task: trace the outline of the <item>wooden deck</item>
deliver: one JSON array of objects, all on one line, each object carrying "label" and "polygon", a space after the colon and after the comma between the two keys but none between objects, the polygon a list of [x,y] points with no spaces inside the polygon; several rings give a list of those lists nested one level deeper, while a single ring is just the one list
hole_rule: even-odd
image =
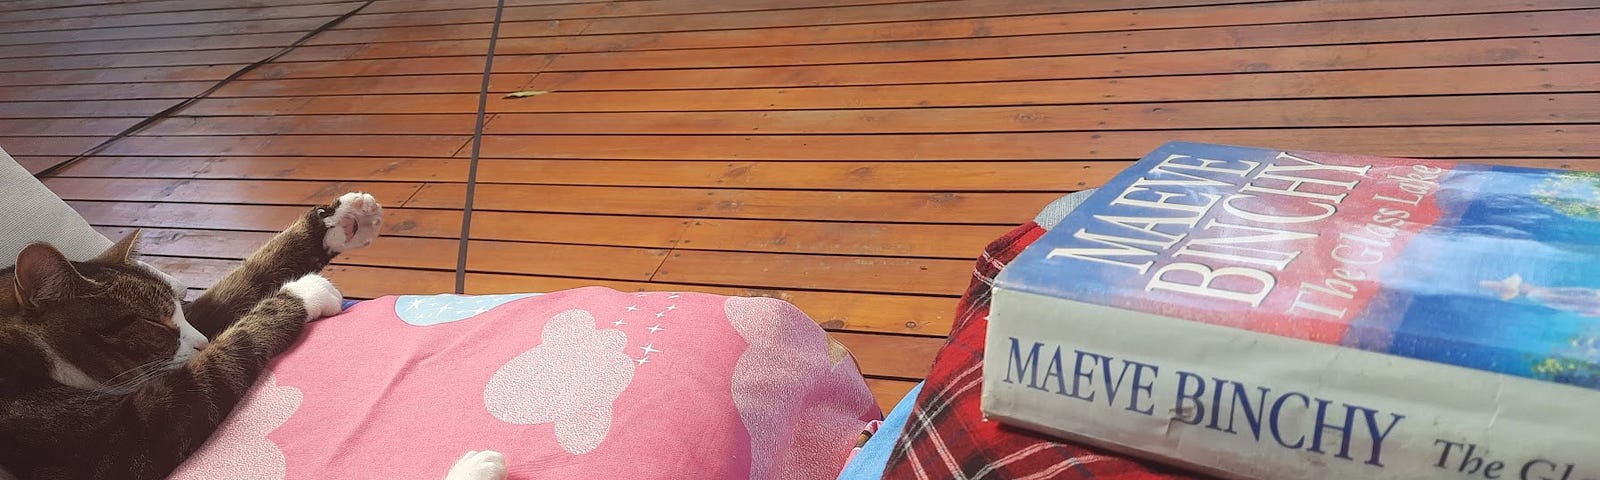
[{"label": "wooden deck", "polygon": [[[799,305],[854,350],[882,401],[892,401],[925,374],[982,246],[1063,193],[1099,185],[1131,160],[1169,139],[1596,169],[1600,145],[1600,0],[1452,0],[1251,1],[1247,0],[507,0],[493,63],[467,254],[466,293],[545,291],[586,285],[777,296]],[[491,0],[142,0],[11,0],[0,4],[0,144],[36,172],[75,157],[193,96],[196,100],[49,176],[45,182],[109,235],[143,226],[149,258],[194,285],[205,286],[305,206],[351,189],[374,192],[389,208],[387,239],[340,261],[331,274],[351,297],[452,291],[484,65],[496,11]],[[282,56],[206,93],[236,71],[281,52]],[[284,52],[295,41],[365,4],[363,10]],[[501,97],[518,89],[550,92],[520,100]]]}]

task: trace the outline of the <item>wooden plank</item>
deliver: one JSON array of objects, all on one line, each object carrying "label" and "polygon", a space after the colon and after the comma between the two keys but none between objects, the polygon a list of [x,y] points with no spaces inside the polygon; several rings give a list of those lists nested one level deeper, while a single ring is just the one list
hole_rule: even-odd
[{"label": "wooden plank", "polygon": [[470,135],[473,131],[477,117],[473,114],[404,114],[396,115],[287,116],[283,115],[244,117],[212,117],[176,116],[161,120],[138,132],[138,136],[251,135],[274,134],[363,135],[447,135],[451,134]]},{"label": "wooden plank", "polygon": [[97,0],[14,0],[0,5],[0,11],[4,11],[8,12],[58,8],[62,7],[94,4]]},{"label": "wooden plank", "polygon": [[[253,230],[258,231],[278,231],[290,225],[307,210],[305,206],[282,207],[276,206],[216,204],[144,203],[120,201],[81,201],[67,200],[68,204],[91,224],[103,226],[126,226],[176,228]],[[393,234],[396,209],[388,209],[385,213],[384,236]],[[459,230],[459,215],[456,223]]]},{"label": "wooden plank", "polygon": [[188,82],[133,83],[125,84],[0,87],[0,101],[65,101],[139,99],[184,99],[201,93],[216,82],[197,81]]},{"label": "wooden plank", "polygon": [[[477,56],[456,56],[409,59],[353,60],[283,63],[268,64],[254,70],[241,78],[246,79],[274,79],[412,75],[464,74],[476,71],[481,75],[484,60]],[[503,60],[516,65],[506,72],[535,72],[547,59],[540,56],[507,57]],[[496,64],[502,60],[498,55]]]},{"label": "wooden plank", "polygon": [[482,154],[489,157],[562,158],[665,160],[733,160],[932,161],[977,159],[1005,160],[1136,159],[1168,140],[1181,139],[1223,144],[1272,145],[1288,149],[1355,152],[1392,156],[1427,157],[1482,157],[1600,156],[1600,146],[1585,140],[1600,135],[1600,127],[1589,125],[1558,126],[1488,126],[1201,130],[956,134],[927,135],[909,134],[849,135],[728,136],[677,135],[673,136],[540,136],[535,140],[520,136],[497,135],[484,137]]},{"label": "wooden plank", "polygon": [[653,279],[672,283],[886,293],[936,295],[959,295],[968,285],[973,263],[969,260],[919,259],[847,256],[831,256],[763,253],[677,250],[670,254]]},{"label": "wooden plank", "polygon": [[[481,87],[481,71],[477,74],[465,74],[445,75],[299,79],[237,80],[226,85],[214,93],[214,97],[285,96],[304,95],[314,91],[316,95],[361,95],[448,93],[467,94],[475,97]],[[504,91],[517,88],[501,77],[494,91]]]},{"label": "wooden plank", "polygon": [[[591,187],[486,184],[477,186],[474,208],[484,210],[590,213],[690,217],[820,220],[840,220],[882,222],[1017,224],[1028,219],[1040,208],[1059,197],[1052,193],[951,193],[851,192],[661,188]],[[407,205],[417,208],[454,208],[464,194],[464,186],[457,184],[430,184],[421,189]]]},{"label": "wooden plank", "polygon": [[[872,392],[882,412],[886,415],[919,383],[912,381],[882,379],[878,378],[866,378],[866,382],[868,387]],[[898,431],[881,430],[876,435],[899,435]]]},{"label": "wooden plank", "polygon": [[170,137],[146,136],[128,137],[113,144],[101,153],[105,155],[134,156],[163,155],[198,156],[241,155],[292,156],[311,155],[355,156],[451,156],[470,141],[471,135],[402,135],[362,136],[359,140],[337,135],[306,135],[287,137],[268,135],[245,136]]},{"label": "wooden plank", "polygon": [[45,170],[68,160],[73,157],[65,156],[13,156],[14,160],[31,174],[37,174]]},{"label": "wooden plank", "polygon": [[141,117],[156,113],[177,103],[176,99],[159,99],[155,100],[94,100],[35,102],[0,102],[0,118],[60,118],[71,119],[93,117]]},{"label": "wooden plank", "polygon": [[878,335],[841,332],[836,332],[829,335],[844,345],[858,361],[865,375],[903,379],[920,379],[926,377],[931,368],[933,360],[945,343],[943,339],[911,336]]},{"label": "wooden plank", "polygon": [[301,5],[281,5],[239,8],[127,14],[121,15],[98,15],[42,19],[15,19],[7,15],[4,22],[0,22],[0,28],[9,33],[64,31],[79,31],[123,27],[210,24],[237,22],[255,22],[267,20],[328,17],[337,17],[357,7],[362,2],[344,2]]},{"label": "wooden plank", "polygon": [[[669,248],[677,244],[689,220],[680,218],[515,212],[491,212],[474,210],[471,234],[473,239],[482,239],[660,248]],[[454,236],[459,236],[459,229]]]},{"label": "wooden plank", "polygon": [[[64,119],[0,119],[0,135],[9,136],[44,137],[57,136],[77,136],[108,137],[116,134],[138,122],[139,118],[66,118]],[[5,140],[0,139],[0,146],[4,146]]]},{"label": "wooden plank", "polygon": [[[304,34],[300,32],[280,32],[275,33],[181,37],[154,39],[140,39],[112,40],[82,43],[71,43],[34,45],[0,46],[0,58],[48,57],[52,56],[117,53],[158,52],[178,52],[194,50],[197,45],[202,49],[221,49],[256,48],[288,45]],[[343,46],[320,47],[332,50],[342,50]]]},{"label": "wooden plank", "polygon": [[8,33],[0,33],[0,44],[9,45],[40,44],[150,38],[202,36],[233,34],[274,33],[297,31],[309,31],[325,23],[335,15],[318,17],[236,22],[222,22],[188,25],[152,25],[81,30]]},{"label": "wooden plank", "polygon": [[[117,68],[181,66],[203,66],[221,64],[248,64],[267,57],[279,51],[281,47],[269,48],[230,49],[222,50],[201,50],[185,52],[122,53],[3,59],[0,63],[0,72],[38,71]],[[344,47],[354,52],[355,47]]]},{"label": "wooden plank", "polygon": [[[546,42],[518,39],[497,43],[497,54],[564,53],[543,70],[548,72],[577,71],[839,64],[1098,54],[1302,45],[1317,45],[1583,34],[1600,32],[1600,10],[1588,10],[1392,18],[1302,24],[1314,18],[1296,17],[1296,23],[1240,27],[1238,19],[1220,14],[1215,7],[1087,14],[1064,19],[1051,34],[843,44],[625,51],[610,49],[582,53],[560,52]],[[1314,3],[1286,2],[1276,4],[1235,6],[1240,14],[1293,8],[1304,16],[1316,17],[1315,13],[1343,16],[1353,13],[1346,8],[1328,9]],[[355,58],[375,58],[400,54],[409,43],[390,43],[365,49]],[[1359,5],[1391,14],[1405,2],[1366,2]],[[1453,4],[1409,4],[1414,9],[1460,8]],[[1153,29],[1130,34],[1127,30],[1132,25]],[[1229,26],[1187,28],[1171,28],[1221,23]],[[1063,30],[1095,33],[1057,33]],[[1182,17],[1163,20],[1162,15]]]},{"label": "wooden plank", "polygon": [[0,144],[9,154],[17,156],[75,156],[104,141],[107,137],[25,137],[0,137]]},{"label": "wooden plank", "polygon": [[1448,97],[1311,100],[1275,100],[1094,106],[1048,106],[795,111],[781,112],[702,112],[500,114],[485,126],[485,134],[824,134],[1071,131],[1303,127],[1581,123],[1600,123],[1600,114],[1592,106],[1600,104],[1600,94],[1500,95],[1474,97],[1471,101]]},{"label": "wooden plank", "polygon": [[[730,162],[696,161],[660,162],[613,160],[480,159],[479,180],[485,183],[517,183],[559,185],[855,190],[866,184],[873,190],[1055,191],[1101,184],[1128,164],[1119,161],[959,162]],[[373,181],[466,182],[467,163],[466,159],[330,157],[92,157],[56,175],[66,177],[207,178],[255,178],[297,180],[343,180],[357,178]],[[648,172],[648,175],[616,175],[620,172]]]},{"label": "wooden plank", "polygon": [[[172,202],[313,205],[324,203],[346,192],[358,191],[372,193],[385,207],[398,207],[421,186],[414,183],[321,182],[236,180],[190,180],[63,178],[51,177],[42,182],[64,200],[135,201],[168,201]],[[438,203],[447,202],[441,198]]]},{"label": "wooden plank", "polygon": [[[492,96],[491,111],[510,112],[713,110],[764,110],[1068,104],[1162,101],[1269,99],[1508,93],[1592,92],[1600,89],[1600,64],[1562,64],[1529,66],[1436,67],[1414,69],[1287,73],[1260,73],[1011,82],[982,82],[953,85],[905,85],[796,88],[577,92],[555,91],[532,99],[510,100]],[[213,97],[302,95],[308,92],[335,96],[270,98],[282,113],[348,113],[364,107],[367,113],[423,113],[475,111],[481,75],[454,75],[301,79],[233,82],[216,92]],[[527,78],[496,75],[492,93],[517,90]],[[408,93],[407,102],[391,102],[383,94]]]},{"label": "wooden plank", "polygon": [[476,272],[527,274],[635,281],[649,281],[667,254],[667,250],[613,247],[543,244],[511,242],[472,241],[469,245],[467,263],[469,269]]},{"label": "wooden plank", "polygon": [[[1600,64],[1460,67],[1329,72],[1233,74],[1012,82],[984,82],[953,85],[901,85],[803,88],[727,89],[662,91],[552,92],[524,102],[490,99],[491,111],[502,112],[721,110],[767,110],[1053,104],[1075,104],[1199,100],[1222,100],[1548,92],[1583,92],[1600,90]],[[319,98],[306,104],[305,111],[331,111],[339,105],[322,106]]]},{"label": "wooden plank", "polygon": [[326,0],[209,0],[203,3],[187,0],[152,0],[133,2],[102,2],[95,0],[13,0],[0,5],[0,10],[5,11],[4,19],[8,21],[40,20],[44,19],[103,16],[230,9],[325,3],[333,3]]},{"label": "wooden plank", "polygon": [[370,181],[465,182],[468,175],[468,160],[439,158],[300,157],[231,157],[103,156],[86,158],[73,167],[59,172],[57,176],[68,177],[195,178],[230,179],[246,178],[300,180],[337,180],[360,179]]},{"label": "wooden plank", "polygon": [[[1187,52],[1167,52],[1004,59],[985,59],[852,65],[814,65],[799,67],[763,67],[708,69],[588,72],[544,72],[526,88],[544,90],[659,90],[663,89],[900,84],[1030,80],[1256,72],[1322,71],[1439,66],[1587,62],[1600,60],[1600,36],[1520,38],[1307,47],[1248,48]],[[533,72],[544,63],[537,57],[512,57],[495,63],[495,72],[512,73]],[[395,66],[391,73],[461,73],[448,64],[428,62],[420,65]],[[327,75],[323,70],[300,74],[297,69],[281,72],[288,76]],[[369,62],[396,62],[389,59]]]},{"label": "wooden plank", "polygon": [[878,256],[901,256],[967,259],[976,257],[988,243],[1006,232],[1011,226],[929,225],[823,222],[806,222],[787,220],[757,220],[695,219],[679,241],[679,250],[744,251],[754,252]]},{"label": "wooden plank", "polygon": [[[183,111],[185,115],[235,115],[268,112],[287,114],[347,114],[356,112],[374,114],[476,113],[477,93],[439,95],[421,94],[396,97],[376,95],[258,98],[223,98],[200,100]],[[401,77],[415,80],[420,77]],[[477,82],[481,85],[481,74]],[[359,77],[364,78],[384,78],[380,77]]]},{"label": "wooden plank", "polygon": [[[197,100],[174,114],[189,116],[214,115],[257,115],[269,113],[292,113],[317,97],[257,98],[217,98],[213,95]],[[394,100],[383,96],[364,97],[368,105],[382,105],[387,101]],[[410,103],[408,102],[388,102],[392,103]],[[233,85],[237,81],[227,83]]]},{"label": "wooden plank", "polygon": [[0,77],[0,86],[33,86],[167,82],[200,81],[213,81],[220,80],[232,74],[241,68],[242,64],[178,67],[145,67],[118,69],[30,72],[11,73]]}]

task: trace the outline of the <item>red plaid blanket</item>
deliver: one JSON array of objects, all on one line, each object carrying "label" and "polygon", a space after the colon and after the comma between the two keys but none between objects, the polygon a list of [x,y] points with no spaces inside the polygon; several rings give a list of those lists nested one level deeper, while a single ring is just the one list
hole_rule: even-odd
[{"label": "red plaid blanket", "polygon": [[884,479],[984,479],[1007,480],[1060,479],[1167,479],[1190,478],[1185,474],[1153,464],[984,420],[980,411],[981,369],[993,280],[1005,265],[1047,230],[1032,222],[1017,228],[990,244],[978,261],[973,280],[961,301],[948,342],[938,355],[905,428],[888,461]]}]

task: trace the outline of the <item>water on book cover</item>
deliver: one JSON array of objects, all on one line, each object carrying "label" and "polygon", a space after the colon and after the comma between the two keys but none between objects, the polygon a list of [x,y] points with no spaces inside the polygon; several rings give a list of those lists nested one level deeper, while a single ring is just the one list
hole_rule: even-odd
[{"label": "water on book cover", "polygon": [[1388,291],[1404,291],[1410,295],[1382,295],[1379,300],[1393,303],[1368,305],[1368,311],[1405,311],[1399,330],[1412,335],[1396,335],[1386,349],[1390,353],[1510,374],[1600,388],[1600,260],[1600,173],[1497,167],[1459,167],[1447,178],[1437,200],[1443,213],[1441,220],[1411,241],[1399,260],[1387,266],[1384,277]]}]

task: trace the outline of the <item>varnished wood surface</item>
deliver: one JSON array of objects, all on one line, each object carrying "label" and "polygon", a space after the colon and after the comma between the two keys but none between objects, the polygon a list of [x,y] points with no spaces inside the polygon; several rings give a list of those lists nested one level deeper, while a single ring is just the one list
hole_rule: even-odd
[{"label": "varnished wood surface", "polygon": [[[794,302],[853,350],[886,408],[927,372],[982,246],[1061,194],[1100,185],[1135,158],[1172,139],[1595,170],[1600,140],[1600,0],[1368,0],[1320,1],[1180,0],[728,0],[509,0],[496,52],[468,256],[468,293],[544,291],[588,285],[774,296]],[[46,179],[46,183],[108,235],[145,227],[149,258],[196,286],[205,286],[306,205],[354,188],[374,192],[390,208],[385,241],[341,259],[330,273],[351,297],[452,291],[480,82],[494,10],[492,0],[377,0],[360,13],[185,108]],[[35,172],[72,158],[283,47],[362,2],[315,0],[16,0],[0,4],[0,144]],[[521,100],[500,98],[515,90],[547,91]]]}]

